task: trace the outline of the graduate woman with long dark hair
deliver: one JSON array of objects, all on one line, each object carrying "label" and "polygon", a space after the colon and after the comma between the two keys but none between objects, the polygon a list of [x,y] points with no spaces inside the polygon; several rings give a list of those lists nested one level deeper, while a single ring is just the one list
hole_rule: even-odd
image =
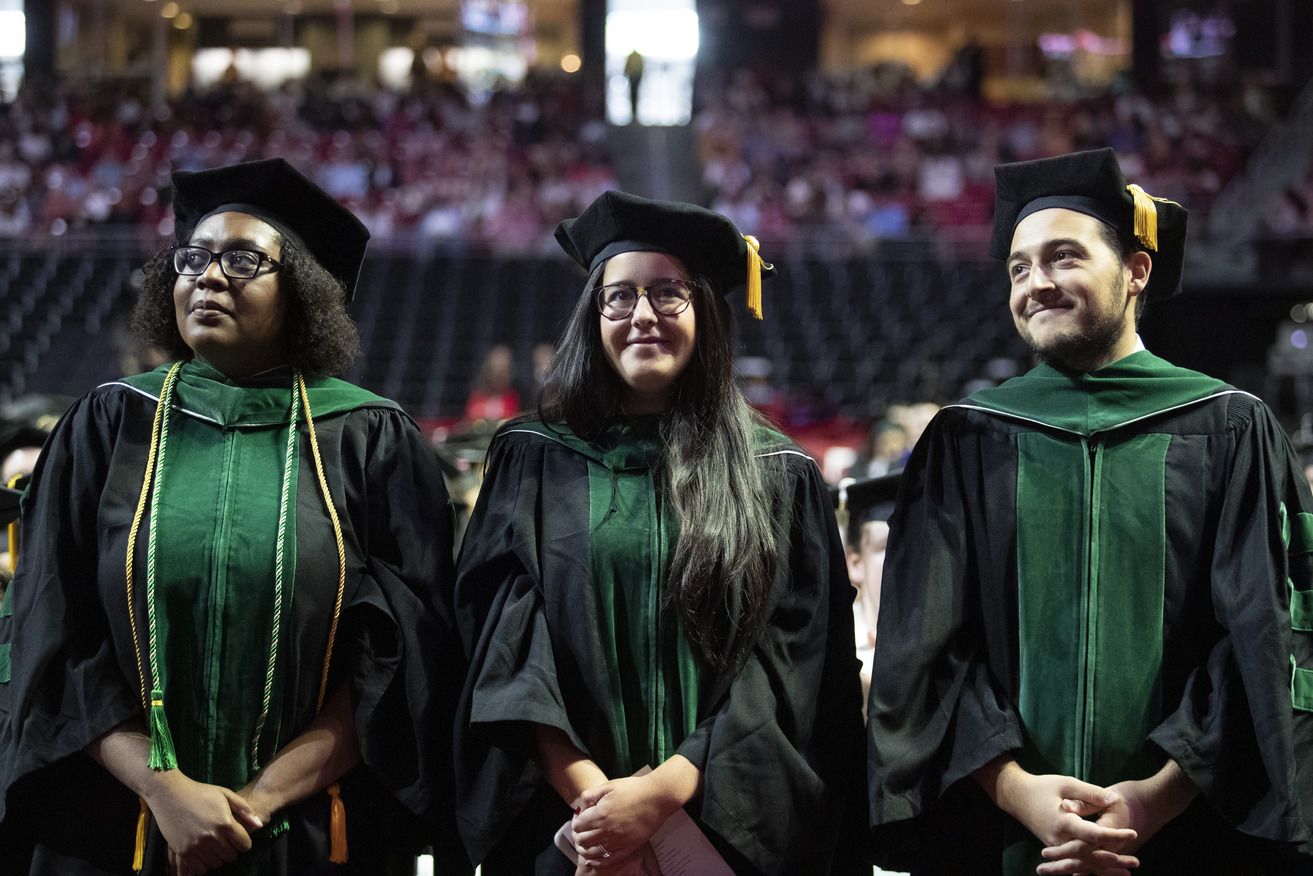
[{"label": "graduate woman with long dark hair", "polygon": [[490,448],[486,478],[458,560],[456,616],[470,665],[457,723],[458,820],[471,855],[489,873],[637,873],[653,866],[650,840],[673,813],[684,808],[736,873],[823,873],[846,870],[862,843],[839,841],[863,762],[859,682],[853,642],[852,593],[827,495],[814,462],[752,411],[733,382],[730,314],[722,294],[747,288],[750,305],[759,315],[762,264],[756,246],[723,216],[699,207],[608,192],[556,232],[562,247],[590,273],[549,370],[540,415],[503,426]]},{"label": "graduate woman with long dark hair", "polygon": [[280,158],[173,176],[177,244],[148,263],[134,321],[140,335],[174,359],[155,371],[104,384],[77,401],[50,436],[27,494],[20,565],[0,613],[0,738],[0,869],[6,873],[294,876],[323,873],[413,876],[416,849],[434,837],[442,867],[465,867],[449,811],[449,723],[456,685],[444,672],[454,639],[442,587],[450,587],[452,521],[437,460],[414,424],[394,403],[330,376],[348,366],[359,346],[348,311],[369,234],[354,216]]}]

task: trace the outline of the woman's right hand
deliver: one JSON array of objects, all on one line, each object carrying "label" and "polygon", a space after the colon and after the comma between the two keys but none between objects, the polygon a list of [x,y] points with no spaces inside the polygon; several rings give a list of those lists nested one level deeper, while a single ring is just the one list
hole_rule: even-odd
[{"label": "woman's right hand", "polygon": [[651,846],[646,844],[626,858],[602,860],[580,858],[576,868],[576,876],[661,876],[661,870]]},{"label": "woman's right hand", "polygon": [[175,769],[158,774],[158,779],[146,802],[171,852],[169,861],[176,862],[178,872],[196,876],[230,863],[253,845],[248,831],[262,826],[259,816],[239,794],[226,788],[194,781]]}]

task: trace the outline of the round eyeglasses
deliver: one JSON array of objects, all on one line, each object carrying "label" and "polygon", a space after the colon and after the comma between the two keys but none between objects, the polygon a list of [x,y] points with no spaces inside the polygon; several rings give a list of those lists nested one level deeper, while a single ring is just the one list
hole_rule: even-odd
[{"label": "round eyeglasses", "polygon": [[601,286],[597,292],[597,304],[602,315],[611,320],[627,319],[633,314],[640,296],[646,295],[652,308],[656,313],[669,316],[677,315],[686,309],[691,301],[694,285],[684,280],[671,279],[656,281],[645,286],[620,283]]},{"label": "round eyeglasses", "polygon": [[221,253],[215,253],[202,247],[188,245],[175,247],[173,251],[173,267],[179,275],[196,276],[203,274],[217,256],[222,273],[230,279],[250,279],[256,276],[264,262],[268,262],[275,271],[282,267],[281,263],[262,252],[238,249],[229,250]]}]

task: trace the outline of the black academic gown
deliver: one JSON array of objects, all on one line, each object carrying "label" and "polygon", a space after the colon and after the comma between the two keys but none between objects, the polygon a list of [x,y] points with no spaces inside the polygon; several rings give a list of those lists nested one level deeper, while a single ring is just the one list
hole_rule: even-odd
[{"label": "black academic gown", "polygon": [[1139,851],[1142,874],[1306,873],[1313,806],[1313,709],[1306,673],[1313,665],[1313,602],[1313,523],[1307,486],[1279,423],[1259,400],[1143,352],[1092,376],[1064,374],[1044,365],[1018,382],[942,410],[913,451],[891,526],[869,708],[870,797],[875,861],[916,874],[1033,874],[1039,845],[991,804],[969,776],[990,760],[1009,751],[1031,772],[1058,772],[1101,784],[1145,777],[1173,758],[1202,792],[1189,809]]},{"label": "black academic gown", "polygon": [[[608,753],[616,751],[594,589],[591,585],[588,460],[601,458],[573,436],[555,440],[541,424],[505,429],[491,447],[487,475],[458,560],[456,599],[458,624],[471,664],[457,717],[456,746],[459,826],[473,860],[492,873],[570,873],[574,867],[552,844],[552,835],[571,815],[537,767],[533,723],[558,727],[610,776],[619,777]],[[862,846],[853,828],[861,819],[861,697],[853,639],[850,586],[828,496],[814,462],[776,432],[757,449],[765,459],[781,551],[769,618],[744,666],[732,673],[703,672],[698,723],[677,749],[703,772],[703,793],[687,808],[737,872],[775,874],[853,872]]]},{"label": "black academic gown", "polygon": [[[82,751],[89,742],[142,713],[124,586],[125,546],[146,462],[156,401],[140,384],[158,385],[163,373],[101,387],[76,402],[54,431],[35,472],[26,502],[20,564],[0,626],[0,646],[11,656],[12,676],[0,682],[0,765],[1,871],[50,874],[127,874],[131,868],[138,800]],[[441,872],[469,872],[450,815],[449,721],[457,683],[449,668],[459,662],[447,598],[439,590],[452,580],[452,522],[444,483],[435,458],[412,421],[392,403],[335,381],[335,392],[360,394],[360,402],[315,419],[325,474],[340,516],[347,560],[344,605],[330,675],[330,690],[348,683],[363,762],[341,780],[350,860],[345,866],[329,865],[329,800],[322,792],[290,808],[277,836],[252,835],[261,874],[412,873],[416,849],[433,841]],[[337,578],[337,553],[308,448],[302,446],[295,499],[295,582],[280,660],[280,748],[313,719]],[[144,873],[164,874],[166,846],[151,823]],[[138,633],[145,636],[143,588],[138,585]],[[138,581],[145,554],[145,522],[137,549]],[[268,618],[251,619],[265,630]]]}]

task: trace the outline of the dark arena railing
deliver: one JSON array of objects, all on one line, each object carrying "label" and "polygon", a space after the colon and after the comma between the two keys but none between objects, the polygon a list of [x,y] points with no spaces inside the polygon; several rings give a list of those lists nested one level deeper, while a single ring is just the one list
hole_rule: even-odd
[{"label": "dark arena railing", "polygon": [[[970,253],[976,247],[906,241],[857,251],[818,252],[802,243],[769,250],[779,275],[765,286],[766,320],[752,321],[733,301],[743,354],[765,358],[771,365],[770,382],[777,390],[828,411],[869,418],[893,400],[951,399],[999,358],[1020,361],[1026,356],[1008,318],[1006,281],[998,265]],[[418,417],[458,418],[482,360],[493,344],[507,345],[515,358],[517,384],[532,388],[532,350],[556,339],[585,279],[563,256],[538,252],[511,254],[393,239],[374,246],[367,257],[352,312],[359,325],[364,356],[347,376],[399,402]],[[157,243],[134,235],[99,234],[37,242],[6,241],[0,249],[0,403],[28,393],[74,395],[138,366],[128,324],[141,267]]]}]

